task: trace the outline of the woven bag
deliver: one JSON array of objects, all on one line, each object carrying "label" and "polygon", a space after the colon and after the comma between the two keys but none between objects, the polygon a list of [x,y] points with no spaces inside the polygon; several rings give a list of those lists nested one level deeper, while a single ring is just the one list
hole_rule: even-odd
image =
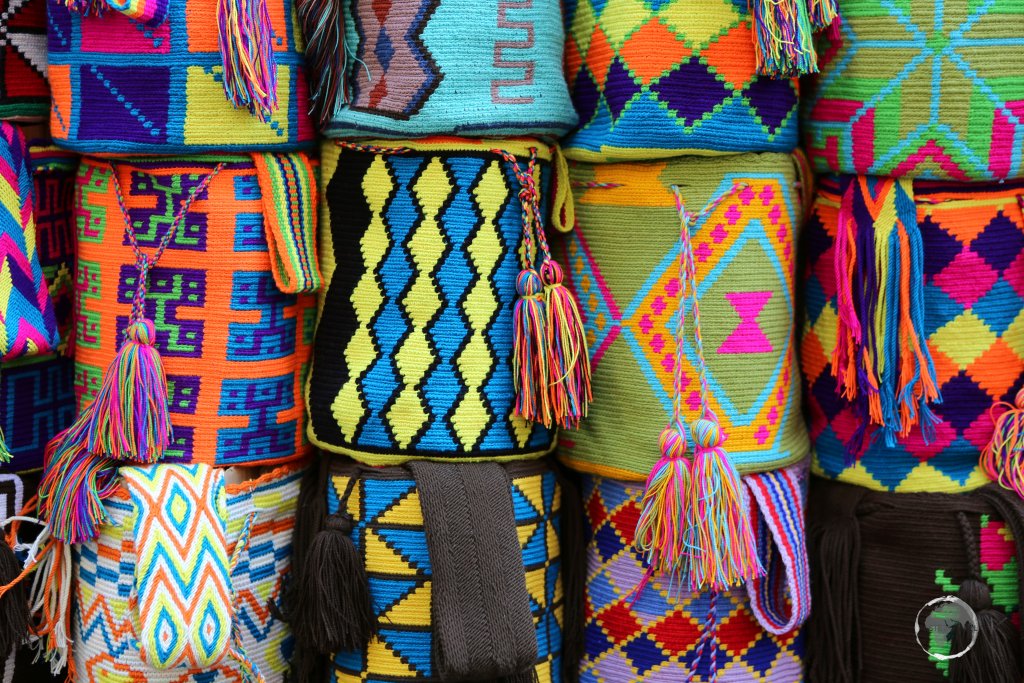
[{"label": "woven bag", "polygon": [[42,270],[36,245],[34,187],[27,140],[23,131],[14,124],[0,121],[0,196],[2,207],[0,211],[0,302],[0,363],[45,354],[56,349],[60,340],[53,306]]},{"label": "woven bag", "polygon": [[585,683],[697,680],[731,682],[754,680],[779,683],[803,680],[803,637],[800,629],[810,610],[810,589],[803,529],[804,501],[806,497],[806,463],[802,463],[771,473],[743,478],[758,521],[759,548],[765,562],[771,567],[768,578],[718,594],[693,593],[664,578],[645,580],[647,569],[642,555],[633,549],[643,490],[641,485],[588,475],[584,477],[583,493],[588,525],[585,655],[580,664],[580,680]]},{"label": "woven bag", "polygon": [[49,88],[46,78],[47,67],[46,52],[46,0],[0,0],[0,79],[0,119],[26,121],[45,120],[49,107]]},{"label": "woven bag", "polygon": [[72,650],[76,682],[95,683],[124,679],[165,683],[185,681],[224,682],[246,680],[245,676],[256,670],[268,681],[280,681],[286,673],[294,642],[287,625],[274,615],[291,571],[291,544],[302,468],[282,467],[242,483],[228,483],[226,472],[203,465],[157,465],[124,468],[121,490],[105,503],[111,519],[97,539],[74,548],[75,607],[72,618]]},{"label": "woven bag", "polygon": [[1024,177],[1024,5],[1013,0],[970,3],[929,0],[884,4],[875,0],[840,0],[841,35],[819,49],[824,56],[819,77],[806,88],[803,114],[807,149],[819,171],[974,181]]},{"label": "woven bag", "polygon": [[[1024,321],[1019,316],[1024,288],[1020,264],[1024,254],[1024,215],[1020,204],[1024,183],[1018,181],[992,185],[927,182],[880,181],[873,186],[867,178],[823,178],[803,240],[807,262],[802,278],[806,310],[801,343],[801,358],[817,475],[879,490],[947,492],[966,491],[988,483],[978,459],[993,437],[994,420],[1008,409],[999,402],[1012,402],[1024,382]],[[849,324],[841,321],[840,311],[862,313],[877,305],[891,311],[899,306],[885,301],[874,282],[894,282],[896,265],[884,271],[869,266],[875,255],[856,254],[864,295],[854,283],[851,303],[841,307],[836,272],[846,272],[853,248],[843,251],[836,238],[855,225],[855,239],[875,240],[892,221],[898,201],[906,205],[908,234],[920,233],[921,272],[906,287],[920,292],[920,331],[930,355],[940,400],[925,403],[933,419],[904,425],[905,434],[891,433],[869,416],[870,382],[858,375],[855,398],[845,390],[844,363],[836,361]],[[877,357],[891,366],[897,365],[894,353],[882,350]],[[892,323],[874,329],[896,331]]]},{"label": "woven bag", "polygon": [[566,62],[573,99],[581,125],[564,143],[568,157],[585,161],[625,161],[695,154],[792,150],[798,145],[797,86],[796,80],[758,75],[752,19],[746,3],[729,0],[675,0],[647,3],[626,0],[581,0],[568,4]]},{"label": "woven bag", "polygon": [[37,470],[42,467],[44,450],[48,441],[70,424],[75,412],[74,381],[74,363],[72,358],[74,243],[73,193],[78,156],[52,148],[47,139],[30,138],[28,142],[28,162],[33,175],[35,230],[35,242],[43,275],[48,285],[49,297],[52,301],[61,343],[53,352],[4,364],[0,369],[0,430],[11,458],[10,463],[0,464],[0,471],[21,472]]},{"label": "woven bag", "polygon": [[[1024,644],[1019,633],[1023,558],[1020,538],[1024,532],[1024,511],[1016,495],[991,486],[960,494],[872,492],[862,487],[812,478],[808,507],[808,550],[811,560],[814,609],[805,630],[807,637],[808,680],[869,683],[899,681],[965,683],[972,681],[1018,683],[1024,670]],[[929,656],[922,648],[949,658],[965,646],[952,631],[952,643],[929,627],[929,617],[943,616],[925,609],[926,603],[948,596],[958,598],[973,611],[977,619],[974,645],[963,656],[948,660]]]},{"label": "woven bag", "polygon": [[553,448],[554,434],[540,422],[532,423],[516,414],[517,394],[513,376],[513,315],[524,244],[524,206],[516,168],[525,169],[532,145],[537,155],[536,181],[541,215],[558,221],[568,191],[563,181],[554,192],[552,153],[544,143],[512,140],[478,142],[454,139],[405,144],[400,148],[325,145],[323,152],[321,244],[325,283],[307,395],[310,418],[309,439],[318,447],[372,464],[392,464],[423,458],[472,460],[525,458],[543,455]]},{"label": "woven bag", "polygon": [[[369,680],[430,681],[446,680],[442,655],[446,633],[457,616],[438,604],[442,595],[460,591],[459,583],[442,587],[437,576],[441,570],[430,535],[437,532],[430,523],[444,520],[424,519],[429,508],[423,489],[408,468],[371,468],[335,458],[327,490],[328,513],[348,518],[349,532],[367,576],[373,606],[374,632],[365,647],[334,654],[330,680],[343,683]],[[503,538],[509,532],[522,553],[522,576],[488,595],[496,610],[515,611],[500,602],[502,595],[511,595],[526,601],[536,639],[536,660],[524,679],[548,683],[561,682],[562,631],[565,622],[561,546],[563,495],[554,472],[542,462],[505,465],[443,464],[439,467],[491,467],[505,470],[515,529],[491,528],[490,535]],[[474,639],[469,648],[500,650],[503,643],[492,642],[485,633],[472,633],[484,637]],[[480,671],[475,677],[461,680],[497,680],[499,676]],[[487,625],[491,636],[501,631],[496,619]],[[487,507],[492,501],[473,500],[471,491],[465,500]],[[469,574],[459,577],[466,581],[482,578]]]},{"label": "woven bag", "polygon": [[[216,151],[290,151],[315,145],[315,130],[307,114],[310,106],[303,64],[302,44],[294,14],[294,0],[255,0],[246,8],[241,0],[93,0],[102,11],[69,11],[66,0],[49,0],[49,76],[53,97],[50,121],[53,138],[65,148],[88,154],[191,154]],[[226,12],[239,12],[250,21],[229,22]]]},{"label": "woven bag", "polygon": [[[581,303],[593,371],[594,403],[578,432],[561,434],[560,458],[574,469],[630,481],[644,481],[662,454],[658,438],[673,413],[677,309],[679,305],[680,216],[672,186],[679,185],[681,203],[695,218],[692,238],[711,406],[725,435],[728,457],[742,474],[770,470],[801,460],[809,450],[801,414],[794,340],[794,289],[796,234],[804,216],[795,158],[782,154],[750,154],[718,158],[688,157],[665,161],[590,165],[578,163],[571,168],[578,227],[566,237],[562,250],[567,280]],[[687,422],[700,415],[698,354],[691,336],[685,339],[682,400]],[[686,320],[687,336],[693,332],[692,320]]]},{"label": "woven bag", "polygon": [[[564,38],[559,0],[329,0],[310,4],[312,16],[305,23],[313,81],[333,81],[334,104],[324,113],[325,135],[335,138],[416,138],[431,135],[484,135],[498,137],[522,135],[562,136],[576,125],[577,119],[570,100],[562,66]],[[324,21],[337,22],[339,14],[345,34],[320,38]]]}]

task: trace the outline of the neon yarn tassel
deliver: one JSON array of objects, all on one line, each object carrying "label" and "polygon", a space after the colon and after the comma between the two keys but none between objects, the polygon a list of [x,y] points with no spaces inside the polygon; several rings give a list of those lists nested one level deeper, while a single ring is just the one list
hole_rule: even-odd
[{"label": "neon yarn tassel", "polygon": [[516,285],[518,297],[513,309],[513,354],[512,359],[514,384],[516,391],[516,413],[527,420],[551,426],[551,413],[547,382],[548,376],[545,325],[546,318],[543,281],[535,269],[524,269],[519,274]]},{"label": "neon yarn tassel", "polygon": [[765,572],[758,557],[756,543],[743,496],[740,475],[729,460],[723,447],[724,438],[717,420],[707,417],[695,421],[691,426],[695,447],[692,469],[692,482],[691,495],[687,506],[688,524],[693,530],[693,559],[689,577],[691,590],[722,590],[743,584],[746,580],[764,576]]},{"label": "neon yarn tassel", "polygon": [[347,65],[344,20],[341,0],[296,0],[296,10],[302,24],[305,41],[305,60],[310,76],[311,114],[321,127],[325,127],[330,120],[338,114],[344,104],[348,102]]},{"label": "neon yarn tassel", "polygon": [[218,0],[219,45],[223,66],[223,84],[226,96],[236,108],[246,107],[263,122],[267,122],[277,107],[277,67],[273,49],[272,27],[265,0]]},{"label": "neon yarn tassel", "polygon": [[818,72],[817,57],[813,42],[814,28],[812,24],[806,0],[751,0],[755,29],[755,51],[758,74],[776,77],[789,77]]},{"label": "neon yarn tassel", "polygon": [[108,7],[106,0],[64,0],[64,5],[72,12],[79,13],[84,16],[97,15],[101,15]]},{"label": "neon yarn tassel", "polygon": [[84,414],[88,416],[88,451],[120,461],[132,461],[146,464],[156,462],[163,457],[165,449],[173,441],[168,402],[168,387],[160,355],[154,345],[156,333],[154,323],[146,318],[130,324],[125,331],[125,340],[108,368],[96,398]]},{"label": "neon yarn tassel", "polygon": [[6,443],[6,439],[2,428],[0,428],[0,463],[9,463],[14,458]]},{"label": "neon yarn tassel", "polygon": [[[1016,393],[1014,404],[1002,403],[994,405],[990,411],[995,425],[994,431],[991,439],[981,456],[980,463],[990,479],[996,481],[1003,487],[1015,492],[1024,500],[1024,388]],[[995,410],[1006,408],[1002,415],[996,417]]]},{"label": "neon yarn tassel", "polygon": [[551,411],[555,423],[565,429],[578,427],[580,420],[586,417],[592,397],[590,361],[582,319],[576,299],[570,290],[563,285],[564,274],[560,265],[552,259],[546,259],[539,270],[545,289],[547,371]]},{"label": "neon yarn tassel", "polygon": [[838,6],[836,0],[809,0],[810,21],[814,30],[819,31],[830,28],[839,16]]},{"label": "neon yarn tassel", "polygon": [[634,548],[645,556],[648,567],[645,577],[635,591],[637,596],[655,573],[668,576],[678,584],[689,571],[689,549],[692,544],[690,529],[686,523],[686,510],[691,494],[691,462],[686,458],[687,440],[684,425],[677,421],[665,427],[660,436],[661,457],[648,476],[640,503],[640,514],[636,529]]}]

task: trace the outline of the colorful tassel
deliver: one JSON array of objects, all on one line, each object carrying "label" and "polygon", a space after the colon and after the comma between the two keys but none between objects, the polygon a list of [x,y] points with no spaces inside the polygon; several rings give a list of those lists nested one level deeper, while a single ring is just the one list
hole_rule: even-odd
[{"label": "colorful tassel", "polygon": [[811,24],[815,31],[822,31],[833,26],[833,25],[839,17],[839,12],[836,0],[810,0],[810,4],[809,8]]},{"label": "colorful tassel", "polygon": [[636,589],[637,595],[654,574],[666,575],[678,585],[683,577],[689,573],[690,550],[693,545],[692,530],[686,523],[686,509],[691,496],[691,463],[686,457],[688,443],[685,428],[681,422],[675,420],[662,431],[660,438],[661,457],[648,476],[640,503],[640,516],[637,524],[634,546],[636,550],[644,555],[648,568],[643,581]]},{"label": "colorful tassel", "polygon": [[108,7],[106,0],[64,0],[63,4],[72,12],[78,13],[84,16],[95,15],[101,15]]},{"label": "colorful tassel", "polygon": [[813,41],[814,28],[806,0],[752,0],[751,4],[755,27],[755,49],[758,74],[776,77],[789,77],[818,72],[817,57]]},{"label": "colorful tassel", "polygon": [[[1014,404],[1002,403],[996,404],[992,409],[995,428],[991,439],[981,456],[980,463],[990,479],[998,482],[1002,486],[1017,493],[1019,497],[1024,498],[1024,425],[1024,388],[1016,394]],[[1005,409],[1001,416],[996,417],[995,411]]]},{"label": "colorful tassel", "polygon": [[223,84],[226,96],[236,108],[246,107],[263,122],[267,122],[277,107],[277,67],[273,49],[273,31],[265,0],[218,0],[219,45],[223,64]]},{"label": "colorful tassel", "polygon": [[348,101],[348,54],[345,39],[344,19],[341,0],[296,0],[296,10],[302,24],[305,41],[305,60],[310,76],[311,114],[323,129],[339,112]]},{"label": "colorful tassel", "polygon": [[556,424],[565,429],[578,427],[580,420],[586,417],[589,404],[592,400],[590,360],[582,320],[577,302],[571,291],[563,285],[564,274],[561,267],[556,261],[548,259],[541,265],[540,274],[546,294],[545,306],[547,335],[546,339],[548,383],[552,416]]},{"label": "colorful tassel", "polygon": [[942,401],[924,327],[924,252],[911,180],[858,177],[844,181],[834,259],[838,309],[837,342],[830,358],[839,393],[853,404],[860,425],[846,446],[848,464],[852,464],[863,447],[870,427],[878,427],[890,448],[919,425],[925,442],[933,440],[936,418],[930,407]]},{"label": "colorful tassel", "polygon": [[0,463],[10,463],[13,458],[13,456],[6,443],[6,439],[2,427],[0,427]]},{"label": "colorful tassel", "polygon": [[747,580],[764,576],[765,572],[758,558],[756,543],[748,515],[739,473],[729,460],[723,447],[724,439],[720,426],[712,415],[695,421],[691,426],[695,447],[692,469],[692,487],[688,507],[688,524],[693,530],[693,559],[691,564],[690,585],[693,590],[708,588],[722,590],[745,583]]},{"label": "colorful tassel", "polygon": [[516,391],[516,413],[527,420],[548,425],[551,421],[550,403],[546,386],[548,376],[545,327],[546,317],[543,282],[535,269],[527,268],[519,273],[516,286],[518,297],[514,305],[513,320],[513,353],[512,360],[514,384]]}]

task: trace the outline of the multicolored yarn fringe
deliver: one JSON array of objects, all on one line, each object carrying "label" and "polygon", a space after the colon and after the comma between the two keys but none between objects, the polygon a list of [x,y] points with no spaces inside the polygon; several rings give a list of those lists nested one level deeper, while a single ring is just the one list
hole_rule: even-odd
[{"label": "multicolored yarn fringe", "polygon": [[[537,140],[478,141],[459,139],[433,139],[399,147],[328,143],[323,150],[324,201],[321,240],[326,288],[318,324],[314,361],[307,392],[310,417],[309,438],[318,447],[372,464],[394,464],[417,458],[479,460],[526,458],[545,454],[553,447],[553,423],[572,424],[587,410],[582,338],[570,335],[571,306],[555,265],[545,260],[529,282],[533,299],[528,311],[535,347],[516,364],[516,284],[524,253],[534,259],[533,245],[543,237],[543,217],[549,216],[559,228],[573,224],[569,184],[552,179],[566,172],[559,156]],[[528,378],[521,386],[557,406],[532,424],[518,413],[517,372]]]},{"label": "multicolored yarn fringe", "polygon": [[[336,653],[330,678],[341,683],[375,680],[403,682],[439,680],[434,627],[437,616],[431,611],[432,570],[418,488],[410,472],[404,468],[370,468],[337,458],[326,494],[329,514],[337,513],[343,506],[352,519],[351,538],[366,568],[376,623],[373,635],[363,649]],[[514,463],[506,465],[517,531],[522,549],[524,577],[536,629],[538,655],[534,671],[538,683],[559,683],[562,679],[562,626],[565,618],[560,537],[563,529],[562,494],[555,473],[543,463]],[[346,493],[353,477],[357,479],[346,499]]]},{"label": "multicolored yarn fringe", "polygon": [[755,29],[755,42],[758,73],[776,77],[789,77],[809,74],[818,72],[818,57],[814,42],[814,33],[830,28],[838,17],[837,0],[754,0],[751,5]]},{"label": "multicolored yarn fringe", "polygon": [[[580,680],[586,683],[628,683],[646,681],[788,682],[802,680],[803,639],[800,630],[810,607],[806,557],[803,538],[803,500],[807,490],[803,466],[792,466],[771,475],[789,480],[779,487],[766,481],[762,490],[776,493],[752,499],[752,516],[757,518],[758,548],[770,575],[752,589],[739,587],[720,593],[693,593],[669,577],[655,576],[639,594],[634,587],[646,580],[647,569],[642,556],[633,549],[643,490],[640,485],[588,475],[584,477],[584,499],[590,535],[587,551],[586,652],[580,664]],[[753,595],[770,596],[770,603],[753,599]],[[750,480],[764,475],[743,477],[751,493]]]},{"label": "multicolored yarn fringe", "polygon": [[56,350],[60,341],[54,310],[37,252],[33,178],[27,140],[22,130],[14,124],[0,121],[0,362],[9,362],[16,359],[45,354]]},{"label": "multicolored yarn fringe", "polygon": [[[580,127],[564,140],[567,157],[584,161],[625,161],[697,154],[763,151],[788,152],[798,145],[797,82],[793,79],[775,79],[758,74],[757,38],[748,3],[731,0],[665,0],[643,3],[630,0],[580,0],[566,4],[566,68]],[[785,0],[774,5],[804,4],[804,0]],[[754,1],[755,9],[766,4]]]},{"label": "multicolored yarn fringe", "polygon": [[940,0],[880,3],[876,0],[841,0],[842,22],[818,50],[823,56],[820,76],[805,90],[804,123],[807,150],[820,172],[974,181],[985,181],[1024,177],[1024,5],[1013,0],[950,3]]},{"label": "multicolored yarn fringe", "polygon": [[342,0],[295,0],[296,12],[301,22],[305,44],[305,59],[308,71],[313,77],[310,87],[311,115],[319,127],[323,128],[340,113],[341,107],[348,102],[348,72],[349,52],[344,42]]},{"label": "multicolored yarn fringe", "polygon": [[[644,553],[649,567],[647,579],[656,574],[663,574],[680,583],[686,580],[691,591],[707,589],[718,591],[764,575],[757,557],[753,533],[746,512],[738,473],[723,448],[725,436],[710,406],[707,370],[701,328],[697,277],[691,231],[696,224],[748,186],[737,182],[716,196],[697,214],[686,209],[680,187],[673,185],[681,232],[678,268],[679,303],[675,317],[674,343],[673,416],[661,436],[662,456],[649,475],[642,500],[635,541],[636,548]],[[690,424],[690,434],[694,442],[693,461],[687,460],[687,433],[684,424],[683,397],[687,383],[682,372],[687,338],[685,324],[688,314],[691,318],[699,388],[699,417]]]},{"label": "multicolored yarn fringe", "polygon": [[46,0],[0,0],[0,120],[37,121],[45,120],[49,107],[49,88],[46,75],[46,31],[47,27]]},{"label": "multicolored yarn fringe", "polygon": [[[75,605],[72,622],[73,664],[77,682],[99,683],[115,679],[155,681],[165,683],[187,679],[213,682],[280,680],[288,671],[293,642],[289,627],[275,614],[291,570],[291,545],[302,469],[294,466],[278,468],[241,484],[227,483],[225,472],[202,465],[158,465],[124,468],[124,486],[105,503],[110,521],[97,539],[75,547]],[[190,642],[193,650],[181,649]]]},{"label": "multicolored yarn fringe", "polygon": [[[563,70],[563,32],[560,0],[495,0],[484,3],[473,0],[329,0],[320,9],[326,16],[319,21],[334,20],[335,7],[340,1],[344,34],[339,41],[332,33],[324,36],[306,26],[307,34],[317,40],[332,38],[332,43],[317,46],[311,64],[314,82],[335,81],[325,93],[343,89],[345,101],[323,131],[331,138],[419,138],[434,135],[487,136],[500,138],[526,135],[560,137],[577,125]],[[345,70],[325,75],[323,69],[335,70],[339,58]],[[334,53],[332,60],[325,57],[324,50]]]},{"label": "multicolored yarn fringe", "polygon": [[[808,507],[808,548],[811,559],[814,608],[807,626],[808,680],[877,682],[902,680],[927,682],[989,680],[1000,683],[1020,680],[1024,656],[1020,616],[1024,553],[1024,518],[1016,495],[991,485],[963,494],[873,492],[859,486],[818,479],[811,483]],[[959,597],[975,611],[981,630],[974,646],[962,657],[947,662],[928,656],[908,633],[908,625],[918,624],[928,638],[929,630],[918,615],[926,603],[945,594]],[[929,646],[936,652],[949,651],[950,644],[932,636]],[[970,678],[970,672],[989,672],[981,678]],[[894,589],[894,577],[899,577],[899,589]]]},{"label": "multicolored yarn fringe", "polygon": [[[302,383],[312,340],[315,290],[320,282],[314,253],[315,166],[304,154],[224,157],[218,162],[197,158],[112,163],[84,158],[78,175],[78,315],[76,341],[76,383],[82,412],[74,426],[53,443],[43,487],[43,509],[57,539],[76,542],[94,537],[103,513],[100,500],[110,494],[117,460],[195,462],[220,465],[280,463],[305,456],[309,448],[303,437]],[[102,294],[109,280],[118,286],[110,296]],[[127,382],[132,377],[149,377],[145,382]],[[116,351],[117,341],[124,334],[127,340]],[[127,226],[126,233],[110,227]]]},{"label": "multicolored yarn fringe", "polygon": [[45,445],[75,418],[73,343],[74,239],[73,196],[78,157],[50,146],[47,140],[28,139],[28,160],[33,176],[34,197],[35,241],[42,273],[47,283],[61,342],[54,352],[4,364],[0,372],[0,430],[11,458],[10,463],[0,464],[0,471],[22,473],[42,469]]},{"label": "multicolored yarn fringe", "polygon": [[[1019,198],[1024,187],[1020,181],[987,185],[844,177],[821,179],[817,199],[805,232],[806,269],[803,276],[806,312],[800,349],[817,474],[877,490],[951,492],[970,490],[988,482],[977,461],[992,439],[994,424],[1024,385],[1024,320],[1018,315],[1024,302],[1024,218]],[[988,461],[992,477],[1018,478],[1011,462],[994,451]],[[933,395],[942,395],[942,403],[927,403]],[[1000,454],[1012,444],[1004,439]]]},{"label": "multicolored yarn fringe", "polygon": [[53,136],[63,147],[88,154],[189,154],[218,151],[291,151],[313,146],[316,131],[308,115],[310,104],[298,27],[293,20],[294,0],[135,0],[131,1],[95,0],[84,3],[49,0],[49,77],[53,95],[50,123]]},{"label": "multicolored yarn fringe", "polygon": [[[578,223],[557,250],[568,283],[580,303],[592,363],[593,403],[578,432],[560,434],[560,458],[573,469],[629,481],[645,481],[662,454],[657,437],[674,416],[677,394],[676,330],[682,286],[680,278],[680,219],[672,186],[679,185],[688,206],[701,207],[743,185],[690,225],[709,391],[706,398],[728,440],[729,459],[741,474],[777,469],[805,458],[810,448],[800,411],[794,321],[794,298],[797,233],[804,219],[799,174],[793,156],[782,154],[749,154],[726,157],[689,157],[653,162],[572,165],[571,174]],[[697,346],[686,337],[680,366],[685,424],[701,415]],[[682,449],[693,439],[669,435]]]}]

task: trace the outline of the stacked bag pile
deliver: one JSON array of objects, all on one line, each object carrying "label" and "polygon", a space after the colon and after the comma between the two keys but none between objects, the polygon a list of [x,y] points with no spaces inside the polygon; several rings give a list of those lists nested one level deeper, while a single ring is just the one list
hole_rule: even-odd
[{"label": "stacked bag pile", "polygon": [[[801,356],[815,471],[808,510],[814,610],[808,629],[809,675],[815,681],[1019,681],[1024,674],[1020,630],[1022,531],[1020,436],[1024,381],[1022,310],[1024,242],[1021,153],[1024,143],[1020,104],[1024,95],[1024,8],[1020,3],[879,3],[868,0],[839,0],[842,24],[823,44],[821,74],[805,83],[803,115],[807,151],[821,177],[803,239]],[[935,634],[928,620],[942,615],[924,607],[941,596],[955,597],[976,614],[976,627]],[[942,607],[951,624],[965,609]],[[908,626],[915,626],[920,646],[908,637]]]}]

